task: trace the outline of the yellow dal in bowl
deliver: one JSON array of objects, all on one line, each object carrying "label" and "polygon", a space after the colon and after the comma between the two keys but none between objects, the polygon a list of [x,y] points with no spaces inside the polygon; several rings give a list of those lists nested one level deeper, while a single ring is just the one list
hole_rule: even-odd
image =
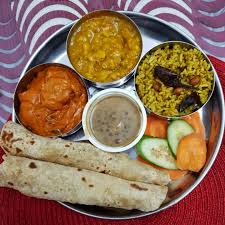
[{"label": "yellow dal in bowl", "polygon": [[71,62],[75,69],[83,76],[89,80],[97,82],[110,82],[118,80],[127,75],[136,65],[139,59],[141,52],[141,38],[135,26],[130,22],[125,19],[116,16],[108,15],[96,17],[87,20],[72,34],[68,44],[68,54]]}]

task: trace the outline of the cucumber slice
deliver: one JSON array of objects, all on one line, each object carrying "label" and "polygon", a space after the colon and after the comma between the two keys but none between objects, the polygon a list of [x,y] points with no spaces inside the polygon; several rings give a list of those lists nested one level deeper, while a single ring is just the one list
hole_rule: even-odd
[{"label": "cucumber slice", "polygon": [[165,139],[156,138],[147,136],[143,136],[142,138],[137,145],[137,150],[139,155],[140,155],[146,160],[158,166],[168,169],[177,169],[176,163],[174,158],[169,148],[169,146],[167,140]]},{"label": "cucumber slice", "polygon": [[179,142],[181,139],[183,137],[194,132],[194,130],[192,126],[190,124],[183,120],[179,119],[180,120],[176,120],[172,121],[168,127],[167,134],[168,142],[171,149],[174,155],[176,156],[177,149]]}]

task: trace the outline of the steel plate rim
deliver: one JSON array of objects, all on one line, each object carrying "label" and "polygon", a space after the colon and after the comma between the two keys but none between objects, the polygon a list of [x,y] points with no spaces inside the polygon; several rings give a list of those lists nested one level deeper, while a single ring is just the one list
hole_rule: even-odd
[{"label": "steel plate rim", "polygon": [[[219,132],[218,140],[215,148],[210,160],[204,169],[192,186],[191,186],[183,193],[177,198],[166,204],[161,208],[157,210],[149,212],[143,212],[143,214],[118,217],[106,216],[93,215],[92,213],[83,212],[82,210],[76,209],[62,202],[57,202],[65,207],[82,214],[85,215],[100,219],[117,220],[135,219],[158,213],[164,210],[173,206],[183,199],[191,192],[197,187],[207,174],[213,164],[220,149],[223,137],[224,132],[225,120],[225,114],[224,116],[225,108],[224,97],[222,87],[217,73],[212,63],[211,63],[213,71],[215,74],[215,83],[217,87],[220,94],[220,99],[222,103],[221,106],[222,111],[221,120],[221,126]],[[159,18],[144,13],[128,11],[118,11],[125,14],[133,16],[137,15],[138,16],[142,16],[149,19],[154,20],[167,26],[184,36],[192,43],[202,51],[204,52],[200,46],[185,33],[175,26]],[[19,82],[27,70],[27,69],[40,50],[55,36],[62,32],[73,24],[78,19],[64,26],[54,33],[43,42],[32,55],[22,71],[19,78]],[[14,107],[12,115],[14,116]]]}]

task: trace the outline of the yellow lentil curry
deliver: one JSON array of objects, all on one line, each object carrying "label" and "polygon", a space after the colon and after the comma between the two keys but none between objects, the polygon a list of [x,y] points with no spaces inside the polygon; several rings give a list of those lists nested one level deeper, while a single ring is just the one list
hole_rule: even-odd
[{"label": "yellow lentil curry", "polygon": [[78,72],[88,79],[97,82],[111,82],[122,78],[134,68],[138,60],[141,53],[141,39],[139,33],[132,23],[120,17],[109,15],[102,16],[91,18],[86,21],[72,34],[68,44],[68,52],[71,62]]}]

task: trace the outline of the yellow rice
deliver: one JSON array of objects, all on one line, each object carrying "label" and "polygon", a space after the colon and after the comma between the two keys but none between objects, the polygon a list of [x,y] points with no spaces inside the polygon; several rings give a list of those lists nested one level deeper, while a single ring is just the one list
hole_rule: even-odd
[{"label": "yellow rice", "polygon": [[176,44],[172,47],[169,47],[169,45],[163,48],[158,49],[150,55],[146,55],[146,56],[139,66],[137,72],[136,81],[137,91],[140,98],[146,107],[157,114],[165,116],[171,116],[186,115],[192,112],[193,108],[191,106],[181,113],[179,113],[178,108],[183,99],[192,92],[189,90],[183,90],[179,96],[174,94],[174,88],[165,86],[162,82],[157,79],[161,84],[160,92],[153,89],[153,85],[156,80],[153,75],[154,67],[158,65],[164,67],[173,71],[180,75],[180,79],[183,84],[188,84],[193,76],[197,76],[200,77],[200,83],[194,87],[198,88],[196,91],[200,97],[202,104],[206,102],[212,89],[213,83],[213,73],[210,65],[205,59],[202,53],[198,50],[194,48],[192,49],[188,49],[179,45],[180,44]]}]

